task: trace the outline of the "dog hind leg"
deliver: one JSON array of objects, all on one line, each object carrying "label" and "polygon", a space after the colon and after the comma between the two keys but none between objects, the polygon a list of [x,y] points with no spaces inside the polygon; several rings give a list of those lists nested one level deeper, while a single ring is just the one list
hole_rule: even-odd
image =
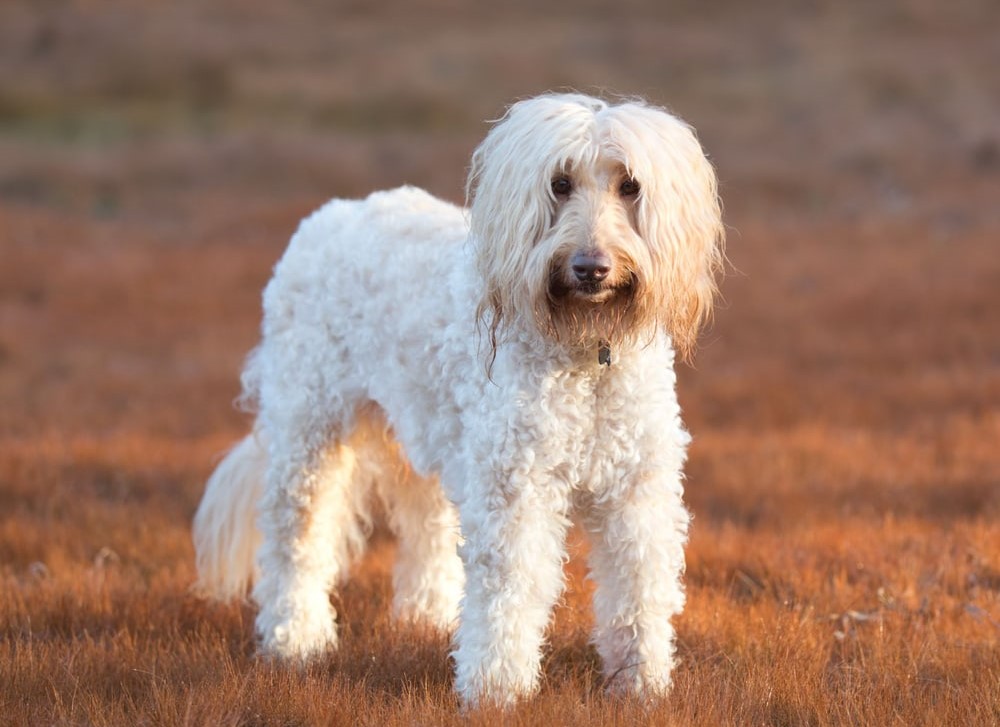
[{"label": "dog hind leg", "polygon": [[366,545],[368,529],[366,482],[357,476],[356,452],[343,437],[318,435],[325,430],[317,426],[286,427],[270,432],[270,456],[265,491],[260,507],[259,524],[263,540],[258,556],[259,578],[252,594],[261,608],[256,621],[264,652],[285,657],[308,658],[337,645],[335,614],[328,595]]},{"label": "dog hind leg", "polygon": [[445,497],[437,478],[422,478],[404,465],[397,477],[383,478],[380,482],[380,492],[388,513],[390,526],[399,540],[396,562],[393,573],[393,613],[399,619],[425,623],[447,631],[454,628],[464,584],[463,567],[457,551],[460,538],[457,512]]}]

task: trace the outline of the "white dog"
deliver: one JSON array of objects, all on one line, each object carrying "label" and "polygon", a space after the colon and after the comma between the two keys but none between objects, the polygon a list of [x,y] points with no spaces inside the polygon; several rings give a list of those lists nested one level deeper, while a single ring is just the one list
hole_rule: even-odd
[{"label": "white dog", "polygon": [[337,631],[329,594],[362,550],[370,527],[368,504],[373,493],[381,497],[400,546],[393,580],[395,614],[455,630],[456,689],[465,704],[509,703],[537,689],[543,633],[562,588],[566,530],[574,517],[591,536],[590,575],[596,581],[594,638],[610,688],[652,697],[668,690],[674,657],[672,617],[682,609],[684,558],[689,516],[682,502],[682,469],[688,440],[675,395],[674,352],[687,355],[712,307],[722,258],[723,229],[714,173],[690,127],[664,111],[637,101],[614,105],[583,95],[547,95],[514,104],[475,151],[468,183],[469,210],[459,209],[412,187],[377,193],[362,201],[333,200],[302,223],[264,293],[263,341],[248,359],[243,376],[245,397],[259,407],[254,432],[234,448],[211,477],[194,523],[201,589],[222,598],[243,595],[250,580],[260,609],[256,624],[264,653],[303,660],[336,646]]}]

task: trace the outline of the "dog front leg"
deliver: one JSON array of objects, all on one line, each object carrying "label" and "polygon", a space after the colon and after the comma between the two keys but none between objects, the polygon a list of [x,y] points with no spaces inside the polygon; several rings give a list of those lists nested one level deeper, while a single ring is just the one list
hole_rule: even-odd
[{"label": "dog front leg", "polygon": [[674,470],[643,473],[620,483],[620,496],[606,499],[587,515],[586,524],[591,534],[590,573],[596,584],[594,603],[596,626],[594,641],[603,660],[605,676],[609,689],[649,697],[665,694],[669,688],[674,660],[674,629],[670,619],[682,610],[685,599],[682,578],[685,566],[684,549],[690,517],[681,500],[680,472]]},{"label": "dog front leg", "polygon": [[467,498],[460,510],[465,541],[460,550],[466,573],[466,589],[455,639],[456,689],[466,706],[487,703],[507,705],[534,692],[538,684],[542,640],[554,604],[562,590],[568,498],[566,489],[554,480],[523,469],[512,470],[481,495]]}]

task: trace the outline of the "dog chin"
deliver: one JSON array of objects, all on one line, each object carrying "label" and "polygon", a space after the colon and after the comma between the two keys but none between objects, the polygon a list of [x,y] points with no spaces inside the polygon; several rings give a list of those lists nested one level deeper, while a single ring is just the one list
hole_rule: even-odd
[{"label": "dog chin", "polygon": [[577,285],[570,287],[553,287],[548,292],[548,311],[543,327],[545,333],[568,347],[588,349],[603,341],[620,341],[623,336],[628,336],[631,329],[637,322],[631,314],[635,303],[633,299],[636,289],[633,285]]}]

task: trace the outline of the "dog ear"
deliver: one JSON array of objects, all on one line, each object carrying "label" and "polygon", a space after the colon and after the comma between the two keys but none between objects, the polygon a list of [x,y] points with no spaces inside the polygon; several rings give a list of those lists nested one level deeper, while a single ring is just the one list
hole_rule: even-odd
[{"label": "dog ear", "polygon": [[718,290],[716,280],[724,265],[724,229],[715,171],[705,155],[692,129],[683,122],[662,110],[640,104],[629,103],[610,108],[612,137],[627,161],[629,169],[642,186],[638,217],[639,232],[648,245],[652,264],[650,292],[655,298],[656,318],[671,337],[675,349],[683,359],[690,361],[700,329],[710,321]]},{"label": "dog ear", "polygon": [[488,332],[493,358],[503,328],[515,314],[516,306],[531,250],[551,224],[553,212],[541,183],[539,171],[530,169],[521,155],[529,144],[528,132],[515,107],[494,127],[473,154],[467,185],[467,196],[470,213],[471,240],[477,270],[482,280],[482,294],[476,317]]}]

